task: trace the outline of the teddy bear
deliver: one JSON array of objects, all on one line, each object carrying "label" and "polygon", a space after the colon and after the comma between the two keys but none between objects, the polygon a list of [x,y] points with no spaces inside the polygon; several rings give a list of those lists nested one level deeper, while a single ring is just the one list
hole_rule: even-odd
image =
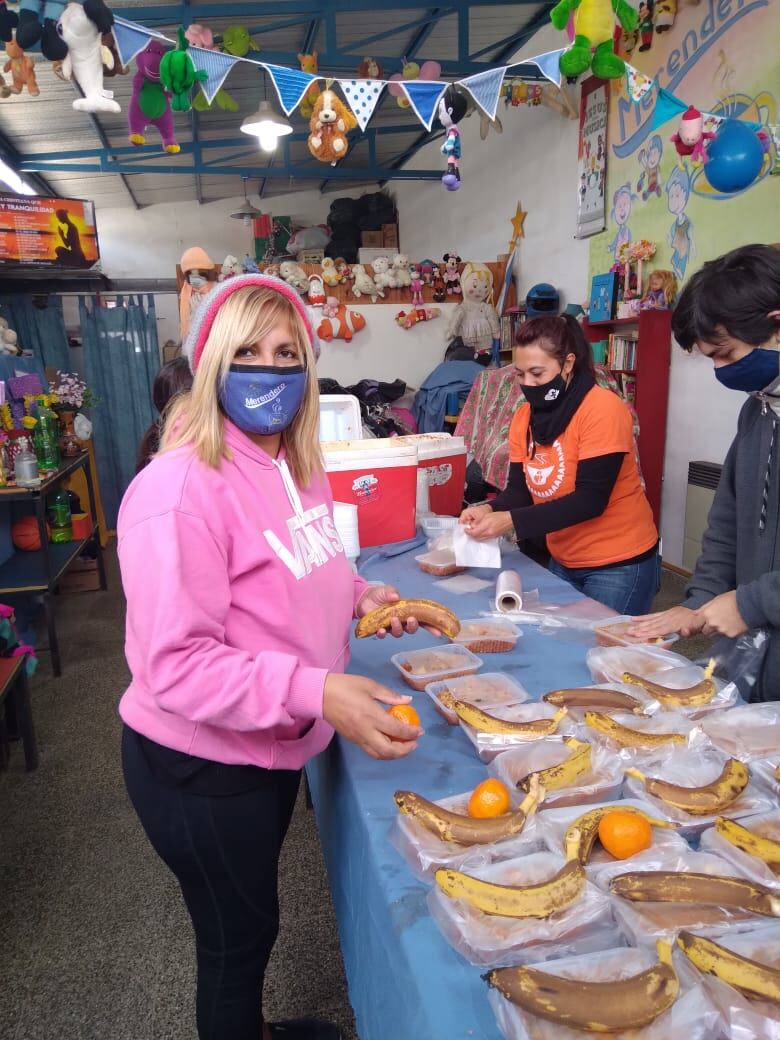
[{"label": "teddy bear", "polygon": [[28,57],[14,39],[5,43],[5,49],[8,59],[3,68],[3,72],[11,74],[12,84],[11,93],[19,95],[25,86],[31,96],[37,96],[40,92],[37,82],[32,58]]},{"label": "teddy bear", "polygon": [[233,254],[228,254],[223,261],[218,277],[218,281],[224,281],[244,273],[242,264]]},{"label": "teddy bear", "polygon": [[398,254],[393,261],[393,275],[396,287],[401,288],[407,288],[411,286],[410,263],[409,258],[404,254]]},{"label": "teddy bear", "polygon": [[17,341],[17,334],[9,328],[8,321],[4,318],[0,316],[0,354],[7,355],[17,355],[21,353]]},{"label": "teddy bear", "polygon": [[357,127],[357,120],[342,101],[340,101],[334,91],[326,89],[319,96],[314,106],[310,121],[310,133],[308,137],[308,147],[314,157],[324,162],[332,163],[344,157],[348,150],[347,132]]},{"label": "teddy bear", "polygon": [[338,285],[341,279],[334,260],[329,257],[325,257],[322,261],[322,278],[325,285],[331,287]]},{"label": "teddy bear", "polygon": [[285,261],[280,264],[280,277],[286,282],[297,290],[301,295],[308,293],[309,283],[309,279],[301,265],[293,261]]},{"label": "teddy bear", "polygon": [[373,263],[374,279],[376,285],[380,288],[396,288],[396,283],[395,275],[390,261],[387,256],[380,256],[375,259]]},{"label": "teddy bear", "polygon": [[374,59],[370,57],[365,57],[356,70],[358,75],[361,79],[381,79],[383,76],[383,71],[381,65]]},{"label": "teddy bear", "polygon": [[359,264],[352,267],[352,271],[354,278],[354,283],[351,290],[353,294],[356,298],[361,298],[362,295],[370,296],[374,304],[378,296],[384,298],[384,292],[382,288],[376,285],[373,279],[366,270],[365,266]]}]

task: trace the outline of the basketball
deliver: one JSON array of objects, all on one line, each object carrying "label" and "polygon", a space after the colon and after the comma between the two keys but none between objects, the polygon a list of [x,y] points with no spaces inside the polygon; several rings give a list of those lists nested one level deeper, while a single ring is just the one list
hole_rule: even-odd
[{"label": "basketball", "polygon": [[[13,524],[11,531],[12,540],[15,547],[20,550],[29,551],[33,551],[41,549],[40,537],[37,518],[31,515],[22,518]],[[49,530],[47,524],[47,534]]]}]

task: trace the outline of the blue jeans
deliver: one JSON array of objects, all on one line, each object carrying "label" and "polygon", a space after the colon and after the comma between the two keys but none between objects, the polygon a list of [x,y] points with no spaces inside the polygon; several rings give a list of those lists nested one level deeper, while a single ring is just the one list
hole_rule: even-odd
[{"label": "blue jeans", "polygon": [[568,568],[551,559],[548,566],[551,572],[569,583],[581,593],[615,610],[618,614],[634,616],[645,614],[651,610],[654,598],[660,587],[660,557],[658,553],[639,563],[620,565],[604,568]]}]

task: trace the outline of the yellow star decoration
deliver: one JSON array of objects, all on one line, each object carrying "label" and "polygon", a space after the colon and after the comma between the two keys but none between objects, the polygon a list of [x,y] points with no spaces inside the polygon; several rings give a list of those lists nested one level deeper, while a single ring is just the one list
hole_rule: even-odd
[{"label": "yellow star decoration", "polygon": [[518,239],[524,237],[523,224],[527,213],[522,210],[522,205],[518,201],[516,212],[511,221],[513,228],[513,234],[509,249],[513,251],[517,243]]}]

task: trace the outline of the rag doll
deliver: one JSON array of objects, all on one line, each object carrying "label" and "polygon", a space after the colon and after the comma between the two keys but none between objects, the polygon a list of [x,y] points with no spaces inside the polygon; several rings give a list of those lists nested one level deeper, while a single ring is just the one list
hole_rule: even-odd
[{"label": "rag doll", "polygon": [[72,105],[74,110],[94,113],[101,112],[120,113],[121,107],[111,94],[104,91],[103,82],[103,66],[113,69],[114,59],[111,50],[102,44],[103,30],[89,18],[85,8],[78,3],[68,3],[58,22],[60,35],[67,45],[68,51],[62,63],[62,73],[65,78],[75,80],[84,96],[73,100]]},{"label": "rag doll", "polygon": [[456,254],[446,253],[443,258],[445,265],[443,276],[443,280],[445,284],[446,295],[461,295],[461,284],[459,272],[459,266],[461,262],[461,258]]},{"label": "rag doll", "polygon": [[152,39],[144,50],[139,53],[136,58],[137,70],[133,78],[132,95],[128,111],[129,139],[133,145],[143,145],[147,142],[143,132],[150,125],[154,125],[159,131],[165,151],[174,154],[180,152],[180,145],[176,142],[170,98],[160,82],[160,66],[167,49],[163,41]]},{"label": "rag doll", "polygon": [[473,350],[474,358],[491,353],[494,341],[500,337],[500,329],[498,315],[492,302],[493,286],[493,277],[491,271],[484,264],[467,262],[460,277],[463,299],[454,311],[448,331],[448,341],[458,336],[462,339],[466,346]]},{"label": "rag doll", "polygon": [[186,337],[193,315],[202,302],[205,296],[213,286],[211,279],[214,273],[215,265],[206,252],[200,247],[191,247],[183,253],[179,265],[185,280],[180,293],[180,328],[182,341]]},{"label": "rag doll", "polygon": [[677,295],[678,288],[677,279],[671,270],[654,270],[649,276],[647,290],[641,300],[639,306],[639,310],[671,310]]},{"label": "rag doll", "polygon": [[438,117],[446,131],[445,140],[441,147],[441,152],[447,159],[447,170],[442,179],[442,184],[450,191],[455,191],[459,189],[461,180],[460,173],[461,144],[460,133],[457,124],[463,119],[466,114],[468,106],[465,96],[451,83],[446,89],[439,103],[438,110]]}]

